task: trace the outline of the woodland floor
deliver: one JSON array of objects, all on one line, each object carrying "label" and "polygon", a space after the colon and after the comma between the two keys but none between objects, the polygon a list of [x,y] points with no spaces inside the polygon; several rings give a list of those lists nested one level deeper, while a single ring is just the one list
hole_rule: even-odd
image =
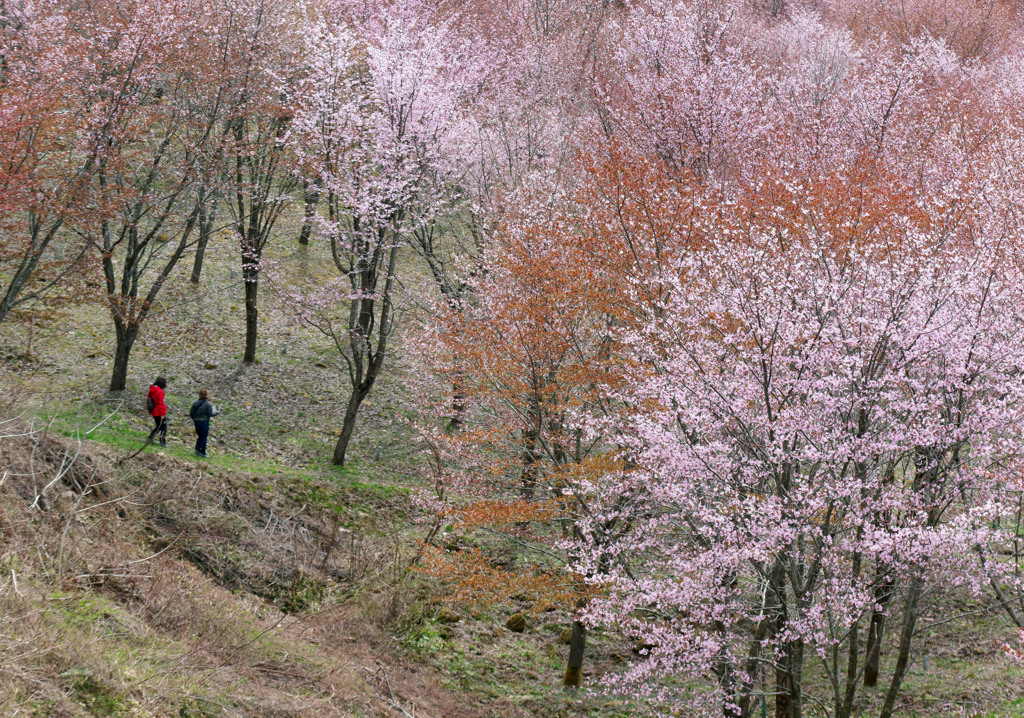
[{"label": "woodland floor", "polygon": [[[403,376],[415,370],[397,342],[390,372],[366,402],[345,469],[328,464],[346,393],[337,357],[324,339],[293,323],[270,291],[262,292],[259,363],[241,366],[242,286],[230,237],[218,237],[198,290],[187,282],[190,265],[179,268],[133,354],[128,391],[121,397],[105,392],[112,363],[112,327],[99,303],[72,303],[31,325],[12,321],[0,328],[0,421],[0,504],[0,715],[77,716],[628,716],[636,710],[626,702],[595,693],[567,694],[559,685],[567,648],[557,640],[568,619],[562,611],[535,615],[521,635],[505,629],[506,618],[524,606],[511,604],[475,614],[441,615],[437,586],[408,567],[427,528],[409,496],[425,484],[420,449],[404,421]],[[1024,671],[1008,663],[997,645],[1013,635],[1002,616],[960,595],[938,596],[926,624],[952,609],[973,617],[937,626],[923,635],[898,713],[902,716],[1024,716]],[[144,442],[150,422],[142,407],[145,388],[158,373],[167,377],[171,427],[169,447],[149,447],[135,459],[122,460]],[[224,413],[213,421],[209,462],[194,460],[187,409],[199,388],[207,387]],[[587,675],[594,677],[635,659],[627,637],[596,631],[588,644]],[[291,282],[307,281],[327,265],[317,248],[300,248],[289,240],[278,244],[275,271]],[[883,690],[864,694],[863,716],[873,715]],[[413,285],[406,310],[415,307]]]}]

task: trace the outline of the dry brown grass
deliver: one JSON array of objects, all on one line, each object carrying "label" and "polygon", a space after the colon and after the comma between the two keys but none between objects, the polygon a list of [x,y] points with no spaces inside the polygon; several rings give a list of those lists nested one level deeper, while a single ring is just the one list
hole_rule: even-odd
[{"label": "dry brown grass", "polygon": [[[290,501],[288,491],[259,479],[149,453],[119,468],[110,448],[56,438],[13,421],[0,442],[0,509],[0,663],[0,715],[261,716],[344,716],[401,715],[404,708],[420,716],[472,716],[480,713],[444,689],[428,669],[407,665],[368,616],[394,611],[397,591],[387,591],[387,582],[403,575],[397,564],[405,559],[401,547],[386,536],[356,536],[339,528],[337,514]],[[355,608],[337,599],[360,582],[377,584],[380,603]]]}]

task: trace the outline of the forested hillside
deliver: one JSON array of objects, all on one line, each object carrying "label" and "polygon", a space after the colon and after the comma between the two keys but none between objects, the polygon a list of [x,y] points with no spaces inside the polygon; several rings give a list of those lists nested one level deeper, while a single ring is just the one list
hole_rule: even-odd
[{"label": "forested hillside", "polygon": [[830,716],[1024,716],[1024,187],[1024,7],[1011,0],[103,0],[0,0],[0,714],[51,716]]}]

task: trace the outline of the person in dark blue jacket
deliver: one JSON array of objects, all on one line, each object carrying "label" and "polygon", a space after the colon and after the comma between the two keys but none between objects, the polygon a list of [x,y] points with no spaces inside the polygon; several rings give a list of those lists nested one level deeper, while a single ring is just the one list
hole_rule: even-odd
[{"label": "person in dark blue jacket", "polygon": [[198,398],[191,406],[189,414],[194,423],[197,438],[195,446],[195,455],[203,458],[208,458],[206,451],[211,418],[219,413],[216,408],[209,400],[209,392],[205,389],[200,389]]}]

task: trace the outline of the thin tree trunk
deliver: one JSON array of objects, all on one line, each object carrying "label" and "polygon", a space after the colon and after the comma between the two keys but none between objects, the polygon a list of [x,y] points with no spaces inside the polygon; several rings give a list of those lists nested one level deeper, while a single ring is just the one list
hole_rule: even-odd
[{"label": "thin tree trunk", "polygon": [[[752,702],[753,690],[757,685],[761,667],[760,659],[763,651],[763,643],[769,629],[769,620],[763,617],[758,622],[749,645],[747,658],[745,662],[746,684],[748,688],[740,697],[739,703],[742,715],[750,716],[758,704],[768,699],[763,697],[756,701]],[[762,605],[761,610],[763,615],[766,608]]]},{"label": "thin tree trunk", "polygon": [[[736,667],[728,650],[724,650],[721,659],[716,663],[715,670],[720,691],[723,697],[722,713],[724,718],[743,718],[749,705],[749,692],[745,690],[741,691],[742,695],[737,695]],[[714,621],[715,632],[724,637],[727,633],[725,626],[721,621]]]},{"label": "thin tree trunk", "polygon": [[356,387],[351,395],[346,410],[340,435],[335,447],[332,459],[333,464],[343,466],[345,462],[347,449],[352,436],[355,425],[359,407],[368,392]]},{"label": "thin tree trunk", "polygon": [[308,245],[312,230],[313,220],[316,213],[316,207],[319,201],[320,193],[315,184],[308,181],[303,182],[304,206],[304,217],[299,236],[299,244],[304,245]]},{"label": "thin tree trunk", "polygon": [[190,280],[192,284],[197,284],[200,282],[208,236],[202,233],[198,241]]},{"label": "thin tree trunk", "polygon": [[39,258],[25,258],[18,270],[11,278],[5,295],[0,301],[0,324],[4,321],[11,310],[15,306],[17,299],[35,268]]},{"label": "thin tree trunk", "polygon": [[923,579],[916,575],[911,581],[909,589],[900,638],[899,650],[892,678],[879,715],[880,718],[891,718],[896,699],[909,666],[910,653],[914,632],[919,614],[921,597],[923,593]]},{"label": "thin tree trunk", "polygon": [[877,686],[880,667],[881,644],[884,636],[886,613],[885,615],[886,606],[892,595],[892,579],[887,575],[879,575],[879,583],[875,589],[875,599],[876,607],[872,612],[865,653],[864,686],[873,687]]},{"label": "thin tree trunk", "polygon": [[[919,575],[914,575],[908,587],[897,658],[892,678],[880,711],[880,718],[890,718],[898,695],[909,667],[911,647],[920,610],[920,601],[924,591],[924,579]],[[931,490],[938,482],[938,459],[935,447],[917,446],[915,450],[915,473],[912,486],[914,493],[934,506],[929,510],[924,526],[931,529],[937,525],[941,514],[940,510],[935,508]]]},{"label": "thin tree trunk", "polygon": [[529,426],[523,430],[522,435],[523,444],[522,459],[521,496],[526,501],[533,501],[538,475],[539,453],[537,449],[537,444],[540,433],[540,427],[541,423],[539,401],[535,394],[531,399],[528,415]]},{"label": "thin tree trunk", "polygon": [[251,363],[255,362],[258,333],[258,306],[257,302],[259,273],[255,267],[247,266],[242,269],[245,287],[245,305],[246,327],[245,348],[243,358],[243,363]]},{"label": "thin tree trunk", "polygon": [[[365,262],[359,276],[361,295],[350,304],[351,379],[353,388],[346,411],[341,432],[332,457],[334,465],[344,465],[348,445],[351,439],[360,405],[372,389],[386,357],[387,341],[391,331],[392,315],[391,292],[397,258],[397,244],[389,249],[384,291],[378,291],[376,284],[378,278],[369,261]],[[380,316],[375,329],[375,305],[379,300]]]},{"label": "thin tree trunk", "polygon": [[[848,642],[848,649],[846,679],[846,683],[839,709],[837,714],[838,718],[851,718],[853,707],[853,703],[855,696],[858,671],[860,617],[851,627]],[[862,556],[858,551],[853,558],[852,575],[855,581],[860,577],[861,572]],[[836,673],[839,674],[839,664],[836,660]]]},{"label": "thin tree trunk", "polygon": [[563,685],[576,688],[580,686],[582,681],[582,667],[585,653],[586,639],[586,627],[580,620],[574,620],[572,628],[572,635],[570,641],[570,649],[565,673],[563,679]]},{"label": "thin tree trunk", "polygon": [[[802,641],[790,640],[782,644],[782,651],[775,668],[775,718],[801,718],[801,702],[800,687],[802,660]],[[788,621],[788,610],[786,580],[786,570],[784,562],[780,559],[776,563],[771,576],[769,588],[775,603],[771,608],[772,633],[776,636],[782,635]]]},{"label": "thin tree trunk", "polygon": [[206,248],[214,225],[216,214],[216,199],[214,199],[209,211],[201,204],[199,218],[200,232],[197,244],[193,267],[191,275],[191,282],[196,285],[200,282]]},{"label": "thin tree trunk", "polygon": [[14,303],[14,296],[20,291],[21,287],[15,287],[13,281],[7,292],[7,294],[0,302],[0,323],[2,323],[12,308]]},{"label": "thin tree trunk", "polygon": [[463,376],[461,371],[457,371],[452,382],[452,394],[451,413],[448,424],[445,429],[445,433],[453,435],[459,432],[464,424],[464,414],[465,392],[463,384]]}]

